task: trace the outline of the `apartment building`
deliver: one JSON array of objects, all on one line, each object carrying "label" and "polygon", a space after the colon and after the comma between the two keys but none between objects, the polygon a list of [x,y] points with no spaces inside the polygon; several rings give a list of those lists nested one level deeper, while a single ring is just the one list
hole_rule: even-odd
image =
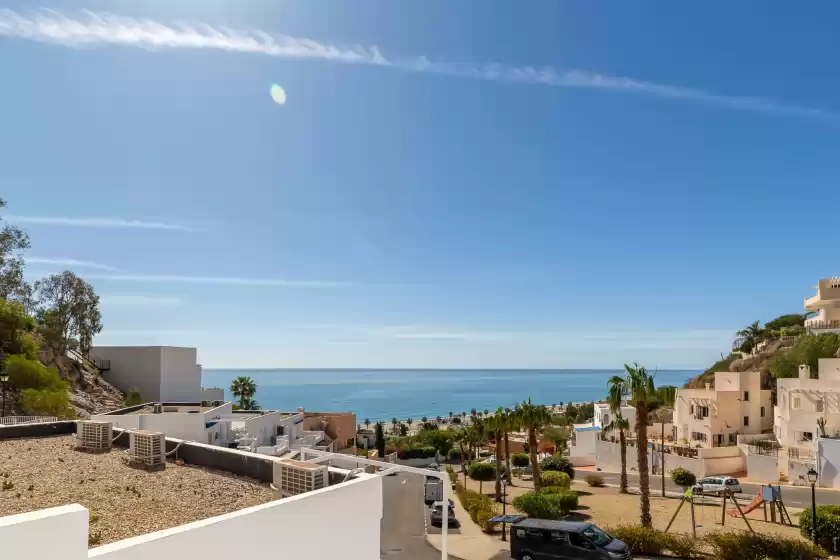
[{"label": "apartment building", "polygon": [[808,331],[813,333],[840,332],[840,276],[819,280],[816,295],[805,300],[804,306],[807,311],[816,314],[806,320],[805,326]]},{"label": "apartment building", "polygon": [[[609,403],[596,402],[594,405],[594,412],[593,425],[602,429],[613,421],[615,416],[610,410]],[[629,421],[629,431],[633,432],[635,429],[636,412],[635,407],[629,406],[625,400],[620,408],[620,412],[623,418]]]},{"label": "apartment building", "polygon": [[772,431],[773,423],[770,391],[761,389],[761,372],[716,372],[714,378],[714,387],[707,383],[704,389],[678,389],[676,395],[674,419],[677,441],[696,447],[719,447],[737,444],[737,435],[756,434]]},{"label": "apartment building", "polygon": [[825,436],[840,436],[840,358],[819,359],[817,377],[813,378],[809,366],[803,365],[799,366],[798,378],[777,379],[777,405],[774,409],[774,432],[779,443],[786,448],[796,448],[807,451],[813,451],[815,438],[821,435],[818,421],[825,418]]}]

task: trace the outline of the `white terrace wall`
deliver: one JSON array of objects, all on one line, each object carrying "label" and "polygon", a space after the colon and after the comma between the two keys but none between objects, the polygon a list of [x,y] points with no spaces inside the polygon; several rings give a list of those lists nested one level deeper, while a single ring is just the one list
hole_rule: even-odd
[{"label": "white terrace wall", "polygon": [[78,504],[0,519],[0,540],[3,558],[22,560],[179,560],[186,558],[339,558],[343,560],[370,560],[380,557],[380,526],[382,514],[382,478],[377,476],[361,475],[356,479],[342,484],[177,527],[108,544],[91,550],[87,549],[89,511]]},{"label": "white terrace wall", "polygon": [[[741,449],[735,445],[727,447],[698,449],[698,458],[685,457],[672,453],[665,453],[665,470],[669,471],[677,467],[682,467],[694,473],[699,477],[713,475],[739,473],[746,471],[746,459]],[[596,447],[596,467],[606,472],[620,472],[620,444],[598,440]],[[627,468],[629,473],[638,472],[637,447],[627,445]],[[659,464],[658,451],[655,459],[648,451],[648,461],[649,465]]]},{"label": "white terrace wall", "polygon": [[834,488],[840,488],[840,440],[834,439],[820,438],[817,443],[818,457],[819,484],[823,487]]},{"label": "white terrace wall", "polygon": [[779,480],[779,458],[774,455],[761,455],[753,453],[747,455],[747,469],[749,481],[778,484]]}]

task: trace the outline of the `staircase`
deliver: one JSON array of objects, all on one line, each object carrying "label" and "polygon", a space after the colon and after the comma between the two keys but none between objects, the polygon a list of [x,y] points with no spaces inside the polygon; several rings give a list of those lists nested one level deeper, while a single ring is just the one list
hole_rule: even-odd
[{"label": "staircase", "polygon": [[101,359],[96,356],[90,351],[86,355],[79,351],[68,349],[66,355],[71,359],[81,364],[85,364],[93,366],[101,372],[110,371],[110,360]]}]

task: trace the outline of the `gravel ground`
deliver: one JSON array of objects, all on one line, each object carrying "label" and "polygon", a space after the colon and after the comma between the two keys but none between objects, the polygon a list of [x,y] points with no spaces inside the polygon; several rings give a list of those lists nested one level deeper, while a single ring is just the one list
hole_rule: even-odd
[{"label": "gravel ground", "polygon": [[0,490],[0,517],[74,503],[84,505],[91,513],[90,534],[102,533],[99,542],[92,542],[91,547],[200,520],[271,501],[274,495],[269,486],[250,479],[219,471],[168,462],[164,471],[147,471],[128,466],[122,461],[123,450],[118,447],[107,453],[90,453],[75,450],[75,439],[71,436],[0,441],[0,481],[6,489]]}]

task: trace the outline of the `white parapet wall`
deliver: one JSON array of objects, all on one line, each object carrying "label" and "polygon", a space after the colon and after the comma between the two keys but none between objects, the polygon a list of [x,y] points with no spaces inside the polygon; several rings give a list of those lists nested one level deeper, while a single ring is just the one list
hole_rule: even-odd
[{"label": "white parapet wall", "polygon": [[340,558],[344,560],[370,560],[380,557],[380,526],[382,514],[382,479],[378,476],[361,474],[353,480],[316,491],[279,500],[169,529],[116,542],[88,550],[87,545],[89,511],[77,504],[19,515],[0,518],[0,540],[2,556],[19,560],[145,560],[181,560],[185,558]]}]

